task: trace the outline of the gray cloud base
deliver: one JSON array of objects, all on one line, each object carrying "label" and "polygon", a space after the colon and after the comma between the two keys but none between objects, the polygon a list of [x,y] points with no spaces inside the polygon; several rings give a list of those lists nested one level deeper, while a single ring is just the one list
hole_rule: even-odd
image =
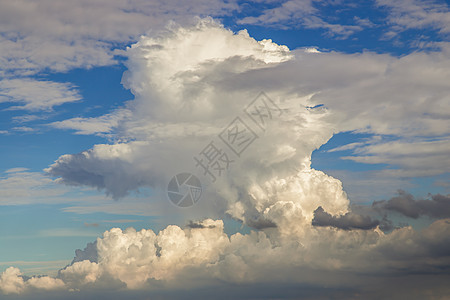
[{"label": "gray cloud base", "polygon": [[380,223],[378,220],[373,220],[368,216],[364,216],[350,212],[346,213],[345,215],[339,216],[334,216],[324,211],[323,207],[318,207],[314,212],[314,217],[312,221],[312,226],[328,226],[346,230],[356,229],[360,229],[367,230],[376,228]]},{"label": "gray cloud base", "polygon": [[397,212],[405,216],[416,219],[422,216],[428,216],[434,218],[450,218],[450,197],[441,194],[431,195],[431,199],[427,200],[425,199],[415,199],[414,196],[404,191],[400,190],[398,196],[394,197],[389,200],[375,201],[372,206],[376,210],[392,211]]}]

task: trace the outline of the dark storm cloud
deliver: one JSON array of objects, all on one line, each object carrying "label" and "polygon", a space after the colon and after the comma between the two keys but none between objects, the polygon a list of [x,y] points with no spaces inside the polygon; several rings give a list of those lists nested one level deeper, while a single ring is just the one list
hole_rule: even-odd
[{"label": "dark storm cloud", "polygon": [[[143,184],[142,180],[130,174],[125,170],[129,167],[129,163],[117,158],[95,159],[98,155],[97,150],[90,150],[80,153],[68,156],[61,156],[51,167],[44,170],[48,175],[62,178],[61,183],[74,186],[84,185],[96,188],[100,190],[105,189],[108,185],[112,185],[107,191],[107,195],[111,196],[115,199],[119,199],[125,197],[129,191],[137,188]],[[114,171],[118,171],[117,175]]]},{"label": "dark storm cloud", "polygon": [[390,231],[394,229],[395,227],[392,221],[387,218],[387,216],[384,216],[382,220],[380,221],[379,228],[384,232]]},{"label": "dark storm cloud", "polygon": [[250,218],[246,220],[247,225],[251,227],[256,229],[275,228],[278,226],[273,222],[267,219],[259,217],[259,218],[254,219]]},{"label": "dark storm cloud", "polygon": [[317,226],[329,226],[334,227],[345,230],[358,229],[366,230],[373,229],[381,223],[377,220],[372,220],[369,216],[365,216],[349,212],[344,215],[336,217],[324,211],[324,210],[320,205],[314,212],[314,217],[312,221],[312,225]]},{"label": "dark storm cloud", "polygon": [[450,195],[445,196],[440,194],[431,195],[431,199],[426,200],[422,199],[416,199],[410,194],[402,190],[399,190],[399,195],[390,199],[390,200],[375,201],[372,206],[375,210],[395,211],[408,217],[416,219],[422,216],[428,216],[436,218],[450,218]]},{"label": "dark storm cloud", "polygon": [[75,250],[75,256],[70,265],[72,265],[77,262],[88,260],[91,262],[98,262],[98,261],[97,241],[90,243],[88,243],[84,250],[79,249]]},{"label": "dark storm cloud", "polygon": [[190,222],[186,225],[188,228],[195,229],[202,229],[207,228],[212,229],[216,227],[215,225],[206,225],[201,222],[197,221],[188,221]]}]

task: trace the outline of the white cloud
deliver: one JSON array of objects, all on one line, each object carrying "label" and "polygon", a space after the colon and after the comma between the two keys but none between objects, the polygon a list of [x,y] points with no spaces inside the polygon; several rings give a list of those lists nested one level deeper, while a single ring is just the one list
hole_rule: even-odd
[{"label": "white cloud", "polygon": [[[396,229],[391,234],[383,234],[379,229],[346,231],[314,226],[304,223],[302,232],[296,232],[285,239],[279,239],[279,228],[272,228],[244,235],[238,233],[229,237],[223,231],[223,221],[207,219],[194,228],[181,228],[172,224],[157,234],[145,229],[139,231],[129,228],[125,230],[114,228],[105,232],[102,238],[97,239],[96,249],[98,258],[94,261],[85,260],[76,262],[60,271],[58,278],[44,277],[26,280],[21,277],[18,268],[8,268],[0,278],[0,289],[5,293],[28,293],[30,287],[53,289],[65,288],[70,291],[81,291],[85,294],[94,293],[96,288],[142,290],[148,295],[172,290],[187,289],[196,294],[198,288],[244,285],[274,283],[283,285],[296,284],[345,289],[351,287],[360,295],[370,295],[373,288],[379,287],[379,277],[410,278],[409,271],[430,273],[443,276],[442,266],[450,265],[448,254],[450,220],[438,220],[419,233],[408,227]],[[398,287],[381,293],[384,297],[400,291],[404,295],[409,293],[423,297],[427,292]],[[427,289],[433,284],[422,282],[421,289]],[[291,228],[298,227],[298,223],[293,222],[285,224]],[[436,295],[445,295],[442,284]]]},{"label": "white cloud", "polygon": [[[113,201],[102,193],[85,187],[69,187],[58,183],[58,181],[51,178],[40,172],[34,172],[30,171],[26,168],[19,167],[6,170],[0,178],[0,206],[17,205],[42,204],[66,204],[60,211],[79,214],[90,214],[96,212],[118,215],[130,215],[151,216],[160,215],[171,208],[169,203],[163,202],[162,204],[148,200],[159,196],[152,195],[143,190],[131,195],[126,198],[126,202]],[[96,233],[85,231],[68,230],[64,229],[55,229],[41,232],[40,234],[44,236],[97,236]],[[5,236],[5,238],[16,238],[12,236]],[[172,212],[176,213],[175,207]]]},{"label": "white cloud", "polygon": [[359,148],[366,145],[371,144],[373,144],[381,141],[383,137],[379,136],[372,136],[371,138],[367,138],[362,141],[363,142],[358,142],[350,143],[345,145],[339,146],[335,148],[329,150],[326,152],[334,152],[350,150],[354,150],[355,148]]},{"label": "white cloud", "polygon": [[75,207],[89,203],[99,205],[104,202],[110,203],[110,199],[101,194],[97,195],[93,195],[91,190],[84,189],[74,189],[57,183],[57,180],[52,179],[40,172],[34,172],[30,171],[26,168],[18,168],[7,169],[0,178],[0,206],[5,205],[22,205],[44,203],[69,203]]},{"label": "white cloud", "polygon": [[33,277],[31,278],[26,282],[30,287],[42,290],[48,290],[46,291],[54,290],[58,290],[64,288],[64,283],[62,280],[53,278],[46,276],[42,277]]},{"label": "white cloud", "polygon": [[[242,24],[246,24],[277,27],[283,29],[304,27],[311,29],[325,29],[329,35],[341,38],[347,38],[351,35],[364,29],[363,26],[368,26],[369,24],[361,22],[357,22],[358,24],[352,25],[332,24],[324,20],[319,9],[315,4],[320,1],[308,0],[290,0],[288,1],[280,1],[277,6],[266,9],[257,17],[251,16],[246,17],[239,21]],[[333,5],[329,2],[321,5]]]},{"label": "white cloud", "polygon": [[[311,152],[327,141],[333,132],[350,131],[374,133],[377,137],[362,144],[349,145],[355,154],[347,158],[360,162],[389,164],[392,168],[379,174],[392,178],[399,175],[426,176],[441,174],[448,163],[442,151],[447,145],[449,130],[447,120],[449,87],[445,78],[449,77],[448,51],[410,54],[400,58],[375,53],[347,54],[332,52],[318,55],[301,50],[292,52],[267,40],[256,42],[245,31],[235,34],[208,20],[202,20],[195,26],[183,28],[175,25],[153,37],[145,37],[129,49],[128,69],[123,79],[124,85],[134,93],[135,99],[128,104],[130,116],[117,122],[115,137],[123,142],[112,145],[99,145],[80,154],[63,156],[46,171],[61,177],[62,182],[77,185],[82,184],[104,189],[115,197],[122,197],[132,190],[142,186],[152,186],[163,191],[171,176],[182,171],[195,169],[192,157],[198,153],[251,101],[263,89],[284,109],[284,115],[272,123],[270,127],[229,171],[231,179],[217,190],[228,191],[219,197],[223,211],[237,211],[241,209],[250,215],[259,213],[235,207],[236,196],[255,184],[262,186],[267,182],[293,176],[309,168]],[[304,108],[322,103],[328,108],[318,111]],[[376,183],[388,182],[379,178]]]},{"label": "white cloud", "polygon": [[389,198],[396,193],[398,189],[409,190],[415,187],[415,184],[410,181],[408,177],[397,177],[382,171],[361,171],[339,170],[327,170],[327,174],[336,178],[342,181],[344,189],[352,203],[369,203],[374,200],[385,199]]},{"label": "white cloud", "polygon": [[55,106],[61,105],[61,104],[79,101],[81,97],[75,87],[68,83],[60,83],[48,81],[42,81],[26,78],[18,78],[14,79],[4,79],[0,81],[0,102],[5,102],[17,104],[21,104],[23,105],[12,106],[7,109],[15,110],[17,109],[34,111],[41,110],[50,110]]},{"label": "white cloud", "polygon": [[16,293],[17,294],[23,291],[24,289],[24,282],[22,278],[18,276],[21,275],[20,270],[16,268],[12,267],[9,268],[3,272],[0,278],[0,288],[3,293],[6,294]]},{"label": "white cloud", "polygon": [[33,277],[25,281],[19,269],[12,267],[10,267],[3,272],[0,277],[0,290],[5,294],[19,294],[23,292],[33,288],[37,289],[48,290],[58,290],[64,288],[65,286],[64,282],[60,279],[50,277],[46,276],[40,277]]},{"label": "white cloud", "polygon": [[[21,0],[13,2],[0,2],[0,74],[3,79],[0,83],[0,102],[9,102],[21,105],[12,106],[8,109],[21,109],[34,111],[51,109],[64,103],[77,101],[82,98],[71,84],[36,80],[25,76],[32,76],[44,71],[64,72],[77,68],[90,68],[118,64],[116,55],[120,55],[124,45],[135,41],[147,31],[161,29],[168,21],[173,20],[184,23],[189,23],[193,17],[200,15],[223,16],[239,8],[235,1],[201,0],[184,2],[174,1],[119,0],[69,1],[61,1],[57,3],[51,0],[45,0],[37,2],[30,0]],[[108,130],[104,120],[90,126],[77,124],[80,120],[74,119],[59,125],[65,128],[80,127],[79,134],[85,134],[94,130]],[[0,134],[11,134],[7,131],[0,131]]]},{"label": "white cloud", "polygon": [[130,111],[126,109],[119,109],[111,113],[99,117],[85,118],[81,118],[79,117],[51,123],[49,125],[56,128],[63,129],[71,129],[76,130],[76,134],[86,135],[99,134],[107,134],[112,132],[114,128],[118,126],[121,121],[130,116]]},{"label": "white cloud", "polygon": [[[193,156],[201,151],[201,145],[207,145],[245,106],[244,99],[252,99],[256,94],[257,88],[242,87],[232,91],[223,85],[242,76],[269,72],[277,66],[293,59],[286,47],[277,45],[268,40],[257,42],[244,31],[235,34],[206,18],[193,27],[185,28],[175,26],[156,38],[144,38],[130,49],[129,71],[124,75],[124,84],[132,90],[136,98],[129,106],[133,115],[119,126],[118,138],[132,141],[106,145],[96,145],[93,149],[74,155],[61,156],[47,171],[53,175],[61,177],[61,182],[73,185],[86,185],[103,189],[116,198],[124,197],[129,191],[144,186],[151,186],[163,192],[171,176],[183,170],[195,170]],[[296,209],[295,216],[306,215],[310,220],[318,202],[333,214],[345,212],[348,202],[340,182],[319,171],[310,169],[310,154],[331,136],[332,129],[322,120],[327,114],[314,114],[299,104],[298,98],[283,99],[284,118],[276,119],[250,150],[242,155],[229,171],[229,179],[221,178],[212,189],[205,189],[205,196],[212,205],[217,201],[220,212],[227,213],[240,220],[254,224],[265,223],[264,219],[278,223],[287,222],[285,214],[291,208]]]},{"label": "white cloud", "polygon": [[0,178],[0,205],[28,204],[32,203],[38,199],[42,201],[48,202],[50,198],[61,196],[68,190],[64,186],[56,185],[52,179],[40,173],[28,171],[26,168],[14,168],[6,171],[6,176]]},{"label": "white cloud", "polygon": [[172,19],[180,22],[197,15],[224,15],[238,8],[234,2],[210,1],[191,1],[187,2],[169,1],[149,1],[139,0],[125,1],[117,0],[107,1],[103,0],[87,1],[63,1],[56,4],[50,0],[43,0],[38,3],[27,0],[20,1],[0,3],[0,30],[3,34],[0,38],[0,51],[2,55],[0,63],[3,73],[30,74],[47,68],[56,71],[64,71],[78,67],[84,68],[115,63],[113,49],[117,43],[127,43],[134,40],[149,29],[161,28],[168,21]]},{"label": "white cloud", "polygon": [[450,12],[448,3],[435,1],[425,1],[407,0],[395,1],[377,0],[376,2],[378,6],[388,8],[388,20],[393,27],[393,33],[409,29],[435,29],[446,36],[450,31]]},{"label": "white cloud", "polygon": [[21,126],[17,127],[14,127],[10,129],[17,132],[28,133],[35,132],[38,130],[35,128],[28,127],[26,126]]},{"label": "white cloud", "polygon": [[[387,31],[383,34],[384,39],[390,39],[409,29],[437,30],[442,36],[446,37],[450,31],[450,14],[448,4],[441,1],[414,1],[407,0],[397,1],[379,0],[375,1],[376,7],[380,9],[380,13],[388,15],[384,23],[374,24],[370,19],[357,16],[361,13],[354,8],[361,8],[361,3],[354,2],[301,0],[290,0],[286,1],[275,1],[258,15],[245,17],[238,22],[245,24],[274,27],[284,29],[301,28],[316,29],[324,29],[328,35],[338,38],[346,38],[365,29],[387,25]],[[421,48],[435,48],[440,46],[424,38],[428,33],[423,33],[422,37],[418,36],[417,40],[409,40],[410,46]],[[330,10],[336,10],[339,17],[339,12],[352,10],[355,15],[351,24],[348,20],[338,23],[331,17]]]},{"label": "white cloud", "polygon": [[5,171],[5,173],[13,173],[24,172],[29,170],[28,168],[20,167],[15,167],[17,168],[12,168]]},{"label": "white cloud", "polygon": [[16,123],[22,123],[31,122],[37,120],[42,120],[48,118],[48,115],[43,116],[39,115],[20,115],[22,116],[18,116],[12,117],[12,121]]},{"label": "white cloud", "polygon": [[371,164],[387,164],[391,166],[399,166],[401,170],[393,170],[385,171],[384,174],[392,173],[391,177],[405,177],[428,176],[444,174],[450,169],[450,160],[448,156],[448,149],[450,149],[450,141],[445,139],[444,140],[428,141],[418,140],[420,141],[404,141],[386,142],[378,144],[372,144],[354,149],[356,155],[342,157],[342,158],[359,162]]}]

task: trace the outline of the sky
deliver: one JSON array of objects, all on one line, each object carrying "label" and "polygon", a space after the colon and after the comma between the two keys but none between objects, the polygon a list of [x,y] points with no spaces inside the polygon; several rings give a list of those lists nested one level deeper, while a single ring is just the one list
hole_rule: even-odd
[{"label": "sky", "polygon": [[0,1],[0,299],[186,299],[213,298],[226,299],[443,299],[450,294],[450,71],[450,2],[442,1],[398,0],[349,1],[331,0],[250,1],[56,0]]}]

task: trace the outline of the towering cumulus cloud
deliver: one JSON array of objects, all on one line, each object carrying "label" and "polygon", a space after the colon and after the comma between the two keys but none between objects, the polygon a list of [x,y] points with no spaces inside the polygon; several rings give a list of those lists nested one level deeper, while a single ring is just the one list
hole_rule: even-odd
[{"label": "towering cumulus cloud", "polygon": [[[228,284],[240,282],[236,292],[247,287],[256,293],[263,293],[272,285],[294,290],[291,294],[309,297],[314,291],[324,298],[344,292],[356,298],[360,292],[354,285],[363,286],[367,293],[375,298],[385,292],[375,289],[378,284],[404,285],[404,269],[413,266],[416,272],[439,275],[443,266],[450,266],[448,253],[450,221],[442,218],[419,233],[406,226],[385,235],[377,226],[379,221],[350,212],[348,199],[340,181],[311,167],[311,154],[339,130],[350,130],[372,126],[374,131],[395,130],[384,126],[370,114],[362,121],[358,105],[349,113],[327,100],[335,97],[327,87],[336,87],[351,95],[360,82],[354,81],[384,71],[384,64],[390,63],[391,58],[369,54],[363,57],[316,53],[300,50],[292,51],[269,40],[256,41],[245,31],[234,33],[210,19],[201,19],[195,26],[186,28],[172,25],[158,35],[144,37],[127,51],[129,59],[123,83],[134,95],[116,129],[117,143],[100,145],[79,154],[62,156],[46,170],[68,185],[86,185],[106,190],[112,197],[119,199],[141,187],[152,187],[157,195],[153,201],[167,201],[163,194],[171,177],[184,171],[196,174],[204,186],[202,198],[194,209],[206,206],[212,216],[228,215],[255,229],[249,234],[225,235],[222,220],[207,219],[191,222],[185,229],[172,225],[157,233],[151,230],[111,229],[84,251],[78,251],[72,264],[61,270],[57,279],[47,278],[52,287],[69,290],[76,294],[91,289],[141,290],[158,295],[188,289],[201,291],[203,297],[214,298],[208,289],[225,290]],[[0,288],[5,294],[32,291],[32,279],[22,278],[17,269],[9,269],[1,275]],[[227,164],[221,173],[209,173],[196,160],[212,145],[228,155],[222,157]],[[342,60],[349,66],[365,63],[365,68],[343,69],[343,77],[331,81],[336,64],[319,81],[312,65]],[[235,145],[229,138],[240,125],[248,134]],[[311,108],[323,101],[332,109]],[[309,71],[312,79],[302,81]],[[439,277],[433,284],[438,286],[443,277]]]},{"label": "towering cumulus cloud", "polygon": [[[308,104],[308,98],[299,96],[276,85],[270,87],[271,74],[296,59],[287,47],[278,45],[269,40],[257,42],[244,31],[235,34],[209,19],[202,19],[195,27],[183,28],[174,25],[156,37],[144,37],[129,49],[128,69],[123,78],[123,84],[133,92],[135,99],[129,106],[133,116],[123,121],[118,129],[121,139],[130,141],[111,145],[97,145],[94,149],[75,155],[62,156],[48,171],[68,184],[84,184],[104,189],[114,197],[120,198],[128,192],[141,186],[150,186],[163,191],[170,177],[182,171],[198,172],[202,175],[201,166],[197,166],[193,157],[199,153],[212,141],[219,139],[215,145],[224,151],[228,150],[229,168],[221,174],[203,174],[202,180],[205,184],[215,181],[211,186],[213,192],[206,190],[205,201],[217,203],[218,209],[252,226],[260,226],[265,222],[281,225],[296,220],[300,222],[311,222],[314,210],[320,205],[332,214],[346,212],[348,201],[339,181],[309,167],[311,152],[327,141],[332,136],[332,126],[326,122],[327,113],[315,114],[304,107]],[[247,125],[253,132],[256,139],[239,156],[232,152],[218,137],[223,130],[232,130],[229,124],[236,117],[241,117],[239,132]],[[262,129],[243,111],[262,90],[266,91],[275,105],[263,111],[256,121],[267,121]],[[240,143],[251,137],[238,136]],[[270,112],[271,118],[263,117]],[[225,131],[226,139],[231,132]],[[255,103],[257,108],[262,103]]]}]

